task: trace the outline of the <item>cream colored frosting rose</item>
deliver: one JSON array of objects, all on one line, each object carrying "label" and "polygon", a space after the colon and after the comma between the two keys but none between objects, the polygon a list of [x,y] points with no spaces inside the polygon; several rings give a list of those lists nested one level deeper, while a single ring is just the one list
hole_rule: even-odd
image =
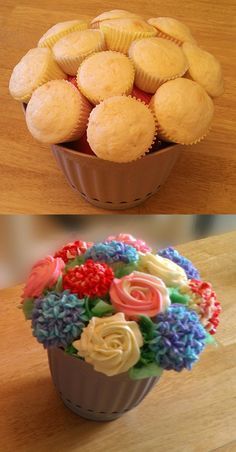
[{"label": "cream colored frosting rose", "polygon": [[170,287],[182,286],[187,284],[187,276],[185,272],[182,267],[178,266],[177,264],[166,258],[164,258],[158,255],[154,255],[150,253],[144,254],[139,253],[139,269],[144,272],[148,272],[148,273],[157,277],[161,278],[166,285]]},{"label": "cream colored frosting rose", "polygon": [[95,370],[107,375],[112,376],[128,371],[131,367],[137,363],[140,357],[140,348],[143,344],[143,339],[137,323],[133,321],[126,321],[123,313],[118,313],[109,317],[98,318],[93,316],[87,326],[83,331],[80,339],[74,342],[73,345],[78,351],[78,355],[84,358],[86,362],[92,364]]},{"label": "cream colored frosting rose", "polygon": [[112,283],[110,290],[110,296],[111,302],[117,311],[125,313],[126,318],[136,319],[141,315],[146,315],[150,317],[154,317],[160,312],[165,311],[170,304],[170,301],[168,291],[163,281],[155,276],[137,271],[135,271],[130,274],[119,279],[115,278]]}]

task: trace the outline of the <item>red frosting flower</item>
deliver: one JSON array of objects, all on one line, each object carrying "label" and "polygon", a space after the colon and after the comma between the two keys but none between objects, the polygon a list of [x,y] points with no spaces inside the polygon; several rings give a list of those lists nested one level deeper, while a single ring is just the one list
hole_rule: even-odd
[{"label": "red frosting flower", "polygon": [[192,299],[190,301],[189,307],[191,307],[198,312],[201,321],[203,325],[210,334],[215,334],[217,327],[219,323],[219,315],[221,311],[221,306],[216,296],[216,293],[214,292],[210,283],[203,281],[192,279],[188,283],[190,289],[193,295]]},{"label": "red frosting flower", "polygon": [[77,294],[79,298],[83,298],[84,296],[99,297],[104,296],[109,290],[111,283],[114,278],[114,274],[113,271],[107,264],[103,263],[94,262],[93,260],[87,260],[86,263],[68,270],[68,271],[63,277],[63,289],[69,289],[71,293]]},{"label": "red frosting flower", "polygon": [[77,256],[83,255],[89,247],[90,248],[93,244],[92,242],[88,242],[77,240],[77,241],[69,243],[61,249],[55,253],[54,257],[61,257],[66,264],[68,260],[73,259]]}]

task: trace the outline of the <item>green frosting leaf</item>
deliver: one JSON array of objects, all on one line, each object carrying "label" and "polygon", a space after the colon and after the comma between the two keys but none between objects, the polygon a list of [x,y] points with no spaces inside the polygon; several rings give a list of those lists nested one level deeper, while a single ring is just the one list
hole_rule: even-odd
[{"label": "green frosting leaf", "polygon": [[206,337],[205,342],[208,346],[208,344],[217,346],[218,345],[217,342],[211,334],[207,332],[206,335],[207,333]]},{"label": "green frosting leaf", "polygon": [[57,292],[62,292],[63,287],[62,284],[62,275],[60,275],[55,286],[55,289],[53,289]]},{"label": "green frosting leaf", "polygon": [[131,274],[133,271],[137,270],[137,263],[125,264],[121,263],[117,263],[113,265],[113,269],[115,274],[115,277],[120,279],[121,278],[124,276]]},{"label": "green frosting leaf", "polygon": [[137,366],[132,367],[129,371],[129,376],[131,379],[136,380],[152,377],[157,376],[161,376],[163,369],[159,367],[156,363],[149,363],[148,365],[140,367],[135,367]]},{"label": "green frosting leaf", "polygon": [[99,300],[96,304],[91,310],[91,312],[94,316],[101,317],[106,314],[115,312],[114,308],[112,305],[107,303],[102,300]]},{"label": "green frosting leaf", "polygon": [[71,268],[76,267],[74,266],[80,265],[84,263],[84,259],[85,260],[83,255],[79,256],[75,256],[77,257],[73,259],[68,261],[68,262],[65,267],[65,269],[66,271]]},{"label": "green frosting leaf", "polygon": [[67,346],[64,351],[65,351],[66,354],[73,355],[73,356],[77,355],[77,349],[71,344]]},{"label": "green frosting leaf", "polygon": [[170,287],[172,288],[168,288],[169,294],[171,301],[171,303],[176,303],[181,304],[188,305],[190,299],[189,295],[185,294],[181,294],[178,288],[176,288]]},{"label": "green frosting leaf", "polygon": [[139,317],[139,326],[145,342],[147,342],[153,339],[154,337],[155,325],[149,317],[143,315]]},{"label": "green frosting leaf", "polygon": [[28,298],[26,299],[25,299],[22,307],[26,320],[30,320],[32,317],[32,312],[34,305],[34,298]]}]

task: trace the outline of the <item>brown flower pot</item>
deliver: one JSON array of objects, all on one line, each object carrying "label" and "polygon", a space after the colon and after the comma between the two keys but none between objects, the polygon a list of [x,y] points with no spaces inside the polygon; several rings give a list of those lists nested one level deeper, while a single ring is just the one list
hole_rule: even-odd
[{"label": "brown flower pot", "polygon": [[97,207],[108,209],[125,209],[139,205],[159,190],[159,189],[165,182],[178,158],[182,146],[173,144],[169,144],[163,149],[154,151],[135,161],[124,163],[116,163],[100,159],[95,156],[82,153],[73,149],[73,143],[66,143],[68,144],[52,145],[52,151],[70,186],[79,193],[86,200]]},{"label": "brown flower pot", "polygon": [[49,364],[52,378],[56,388],[65,405],[71,410],[77,414],[85,418],[98,421],[108,421],[116,419],[139,404],[157,382],[160,377],[152,377],[140,380],[131,380],[127,372],[115,376],[109,377],[99,372],[95,371],[91,365],[80,359],[66,354],[62,349],[56,348],[52,348],[48,350]]}]

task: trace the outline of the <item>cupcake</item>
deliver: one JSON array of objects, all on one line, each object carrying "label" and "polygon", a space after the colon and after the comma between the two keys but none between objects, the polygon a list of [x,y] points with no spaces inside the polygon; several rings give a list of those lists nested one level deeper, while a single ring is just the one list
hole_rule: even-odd
[{"label": "cupcake", "polygon": [[47,83],[38,88],[33,94],[26,110],[26,122],[29,130],[34,137],[41,142],[50,143],[56,143],[68,141],[72,141],[82,136],[85,132],[89,114],[91,110],[91,106],[88,102],[82,95],[70,82],[62,80],[55,80]]},{"label": "cupcake", "polygon": [[165,39],[152,37],[154,38],[147,38],[134,41],[129,48],[129,56],[133,61],[135,68],[135,85],[140,89],[146,92],[155,93],[158,87],[164,82],[168,80],[180,77],[185,73],[188,67],[187,60],[181,48],[174,43]]},{"label": "cupcake", "polygon": [[103,23],[108,20],[118,19],[127,18],[137,19],[141,19],[141,17],[135,14],[125,10],[110,10],[112,11],[105,12],[96,17],[92,20],[90,24],[91,28],[99,28],[101,23]]},{"label": "cupcake", "polygon": [[155,28],[148,24],[144,20],[136,19],[129,19],[121,19],[106,21],[105,23],[101,23],[100,28],[104,33],[106,42],[108,49],[117,51],[122,52],[127,54],[130,46],[132,42],[138,39],[151,37],[156,36],[157,32]]},{"label": "cupcake", "polygon": [[71,75],[76,75],[79,66],[84,59],[92,53],[101,51],[105,49],[105,42],[103,34],[98,30],[91,30],[87,30],[74,32],[67,35],[59,40],[54,46],[52,50],[54,55],[55,59],[64,72]]},{"label": "cupcake", "polygon": [[88,25],[86,21],[82,20],[70,20],[72,21],[61,22],[51,27],[40,39],[38,43],[38,47],[49,47],[49,48],[53,47],[56,42],[64,36],[75,31],[77,31],[84,30],[88,28]]},{"label": "cupcake", "polygon": [[90,56],[80,65],[77,76],[77,84],[82,93],[88,98],[91,103],[96,104],[107,98],[118,95],[126,94],[130,94],[132,90],[134,79],[134,68],[132,63],[129,58],[121,53],[110,51],[104,51],[102,52],[96,53]]},{"label": "cupcake", "polygon": [[150,18],[147,22],[154,27],[157,31],[158,36],[167,39],[171,40],[175,42],[181,46],[183,42],[190,42],[194,43],[196,42],[190,31],[190,29],[184,24],[178,20],[173,18],[165,17],[160,17],[156,18]]},{"label": "cupcake", "polygon": [[153,97],[150,105],[157,119],[158,125],[158,133],[159,137],[166,141],[174,142],[182,144],[193,144],[205,137],[210,127],[212,121],[214,110],[214,106],[212,100],[201,86],[195,82],[184,78],[179,78],[166,82],[159,88]]},{"label": "cupcake", "polygon": [[148,151],[154,142],[156,129],[154,116],[149,108],[141,102],[131,97],[121,96],[115,96],[105,100],[93,109],[90,115],[87,132],[88,141],[90,146],[96,155],[102,159],[117,162],[128,162],[138,159]]},{"label": "cupcake", "polygon": [[46,48],[33,48],[26,53],[26,54],[14,68],[9,83],[9,91],[13,98],[19,101],[26,103],[30,100],[32,94],[36,88],[50,80],[57,79],[64,79],[67,77],[54,60],[51,50]]},{"label": "cupcake", "polygon": [[223,93],[224,87],[221,66],[217,59],[210,53],[189,42],[185,42],[182,46],[184,54],[186,55],[189,65],[188,73],[185,75],[200,84],[207,92],[211,97],[219,96]]}]

